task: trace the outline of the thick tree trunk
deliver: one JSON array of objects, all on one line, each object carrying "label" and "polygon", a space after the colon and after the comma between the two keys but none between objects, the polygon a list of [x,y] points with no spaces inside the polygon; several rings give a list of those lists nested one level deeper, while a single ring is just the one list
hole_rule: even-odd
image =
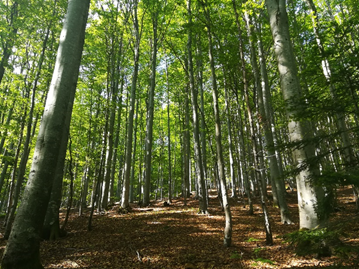
[{"label": "thick tree trunk", "polygon": [[[281,88],[286,104],[286,110],[288,117],[288,128],[290,141],[295,143],[311,138],[311,132],[310,123],[306,121],[300,121],[296,119],[300,112],[297,107],[291,105],[294,101],[300,99],[302,93],[297,72],[296,61],[292,47],[289,31],[289,27],[285,0],[267,0],[266,4],[270,20],[271,29],[274,42],[275,55],[277,59],[281,83]],[[318,226],[321,222],[318,212],[322,210],[318,204],[323,194],[321,189],[312,185],[310,180],[317,170],[314,165],[302,167],[311,157],[314,157],[314,148],[310,143],[307,145],[293,150],[293,158],[297,166],[300,170],[297,180],[298,203],[300,220],[300,228],[305,228],[312,229]]]},{"label": "thick tree trunk", "polygon": [[52,81],[45,108],[35,149],[33,161],[27,185],[23,197],[22,202],[19,208],[2,260],[1,268],[34,269],[43,268],[40,262],[39,248],[40,244],[40,234],[50,196],[54,173],[58,160],[58,156],[62,141],[64,128],[68,128],[65,124],[68,111],[68,107],[74,97],[79,70],[84,39],[84,35],[88,13],[90,0],[70,0],[66,17],[61,35],[59,47]]}]

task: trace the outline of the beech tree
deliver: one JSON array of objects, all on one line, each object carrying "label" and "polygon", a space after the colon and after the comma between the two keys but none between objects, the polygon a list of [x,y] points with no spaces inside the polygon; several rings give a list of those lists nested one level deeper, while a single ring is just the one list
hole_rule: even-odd
[{"label": "beech tree", "polygon": [[90,1],[78,0],[70,0],[66,18],[60,38],[60,45],[58,51],[54,73],[43,116],[37,141],[30,175],[21,205],[16,216],[12,230],[2,260],[1,268],[44,268],[41,264],[39,255],[40,233],[50,196],[54,173],[57,165],[59,149],[64,141],[64,135],[62,130],[68,128],[65,124],[67,113],[73,108],[68,104],[72,104],[75,93],[84,39],[84,35]]},{"label": "beech tree", "polygon": [[[216,188],[218,197],[226,210],[230,200],[243,199],[249,214],[254,214],[253,204],[260,199],[264,210],[272,204],[279,207],[282,223],[291,223],[286,200],[286,189],[298,192],[301,227],[314,228],[329,215],[334,203],[329,201],[334,195],[338,184],[356,184],[359,133],[358,59],[358,0],[326,1],[271,1],[243,1],[229,0],[187,1],[167,0],[163,1],[108,0],[95,2],[91,9],[73,111],[67,108],[65,119],[58,120],[63,132],[57,138],[57,159],[47,183],[43,187],[49,195],[48,186],[52,185],[51,196],[43,226],[43,235],[55,240],[60,234],[59,208],[72,200],[81,215],[91,205],[90,230],[93,213],[107,210],[116,202],[127,208],[133,203],[148,205],[153,198],[162,199],[168,194],[168,202],[175,198],[182,185],[183,204],[192,195],[199,199],[200,212],[210,211],[207,193],[208,188]],[[53,72],[59,35],[68,0],[33,2],[18,0],[0,1],[0,213],[7,213],[5,239],[9,235],[19,202],[23,198],[22,207],[29,203],[29,186],[23,195],[24,184],[36,185],[40,155],[45,156],[39,143],[34,154],[34,142],[39,132],[39,142],[52,126],[44,115],[40,133],[38,125]],[[230,245],[230,211],[226,211],[225,245]],[[268,243],[270,239],[269,217],[265,221]],[[69,131],[72,139],[71,151],[66,142]],[[18,217],[23,218],[25,210],[20,208]],[[326,190],[325,200],[320,186]],[[71,107],[71,100],[65,105]]]},{"label": "beech tree", "polygon": [[323,190],[316,186],[310,181],[316,172],[317,168],[313,165],[308,163],[309,159],[314,157],[314,147],[310,141],[311,135],[310,122],[298,120],[300,110],[294,104],[295,100],[300,100],[302,93],[297,71],[296,62],[292,46],[289,31],[289,27],[285,0],[275,1],[270,0],[266,3],[269,16],[274,45],[275,54],[277,59],[280,76],[281,88],[286,105],[286,110],[288,117],[288,129],[291,142],[302,143],[293,150],[293,158],[299,170],[299,174],[297,178],[298,202],[300,221],[300,228],[305,228],[312,229],[318,226],[322,221],[319,216],[320,206],[320,199],[323,199]]}]

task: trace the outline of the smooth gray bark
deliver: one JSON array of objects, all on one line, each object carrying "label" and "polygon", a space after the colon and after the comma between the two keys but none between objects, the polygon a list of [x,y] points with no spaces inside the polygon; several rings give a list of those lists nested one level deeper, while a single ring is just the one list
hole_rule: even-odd
[{"label": "smooth gray bark", "polygon": [[254,36],[253,24],[247,11],[245,15],[250,42],[252,65],[254,72],[257,87],[259,111],[260,111],[260,118],[263,128],[266,145],[266,149],[269,161],[270,176],[271,180],[273,197],[275,201],[278,205],[281,213],[281,222],[284,223],[291,224],[292,222],[290,218],[289,210],[285,198],[285,188],[284,181],[281,176],[275,152],[273,135],[271,128],[272,125],[271,120],[271,110],[270,102],[266,99],[270,98],[269,91],[269,85],[266,67],[266,63],[263,50],[263,46],[259,35],[258,42],[258,48],[260,61],[261,79],[259,76],[259,68],[258,66],[254,43],[250,38]]},{"label": "smooth gray bark", "polygon": [[217,81],[215,69],[215,63],[214,59],[213,46],[210,15],[207,7],[207,3],[202,3],[206,17],[206,22],[208,39],[209,49],[209,56],[211,73],[212,85],[213,106],[215,121],[215,131],[216,149],[217,157],[218,173],[219,181],[221,192],[221,198],[225,216],[224,241],[224,246],[230,247],[232,243],[232,219],[230,207],[228,200],[227,188],[225,179],[224,164],[223,152],[222,141],[221,124],[219,107],[218,100],[219,100],[218,96]]},{"label": "smooth gray bark", "polygon": [[[205,121],[204,106],[204,100],[203,79],[203,74],[202,53],[200,41],[200,36],[198,36],[197,45],[197,59],[196,63],[198,72],[197,75],[197,80],[198,80],[197,84],[200,94],[200,103],[201,107],[200,114],[201,128],[200,132],[201,144],[201,150],[203,166],[204,177],[205,181],[206,189],[208,188],[208,178],[207,157],[207,152],[206,131]],[[208,203],[208,194],[207,196],[207,205]]]},{"label": "smooth gray bark", "polygon": [[[192,32],[191,27],[189,27],[188,32],[187,50],[188,54],[188,66],[189,84],[191,93],[192,103],[193,128],[194,144],[194,149],[195,157],[197,172],[197,182],[198,186],[199,208],[200,213],[207,213],[208,204],[207,203],[207,191],[205,181],[203,165],[201,146],[199,134],[199,124],[198,101],[198,92],[195,88],[194,81],[194,75],[192,53]],[[191,0],[188,0],[187,2],[188,22],[190,26],[192,24],[192,19]]]},{"label": "smooth gray bark", "polygon": [[68,128],[65,124],[69,104],[75,93],[84,40],[84,36],[90,0],[70,0],[66,17],[60,37],[60,42],[53,77],[44,112],[36,145],[28,182],[24,192],[23,198],[16,217],[14,223],[2,260],[1,266],[3,269],[14,268],[34,269],[43,268],[40,262],[39,248],[40,244],[40,234],[49,200],[60,147],[63,139],[63,129]]},{"label": "smooth gray bark", "polygon": [[134,1],[133,12],[134,21],[133,24],[135,36],[134,53],[134,69],[132,77],[130,107],[128,117],[127,137],[126,148],[126,153],[124,171],[124,178],[121,201],[121,208],[128,208],[129,206],[130,177],[131,172],[132,160],[132,148],[134,120],[134,114],[136,99],[136,91],[138,72],[139,68],[140,46],[140,38],[138,21],[137,16],[137,1]]},{"label": "smooth gray bark", "polygon": [[230,171],[231,191],[231,196],[232,198],[237,196],[237,191],[236,193],[237,186],[235,178],[234,167],[233,148],[232,127],[230,105],[226,80],[224,77],[225,97],[226,116],[227,120],[228,140],[229,157],[230,165]]},{"label": "smooth gray bark", "polygon": [[[274,43],[274,49],[280,75],[281,88],[286,105],[286,111],[288,118],[288,127],[290,142],[299,143],[310,140],[312,131],[310,127],[310,122],[304,121],[300,121],[296,119],[299,115],[298,107],[293,105],[294,101],[300,99],[302,93],[297,70],[296,61],[293,50],[290,37],[288,19],[285,0],[267,0],[266,4],[270,20],[270,24]],[[305,145],[293,149],[293,158],[295,163],[299,170],[297,178],[297,184],[298,202],[300,222],[300,228],[305,228],[312,229],[318,226],[321,222],[318,212],[322,209],[319,207],[318,202],[322,197],[323,194],[321,189],[314,186],[310,181],[313,176],[316,172],[316,167],[313,165],[306,166],[306,162],[315,155],[314,148],[308,141]]]},{"label": "smooth gray bark", "polygon": [[171,127],[170,122],[171,124],[170,117],[170,99],[169,95],[170,91],[170,87],[168,75],[168,69],[167,60],[166,63],[166,72],[167,100],[167,135],[168,139],[167,143],[168,153],[168,203],[171,204],[172,202],[172,170],[171,151]]},{"label": "smooth gray bark", "polygon": [[153,129],[154,107],[154,98],[156,83],[156,73],[157,61],[158,39],[157,33],[158,15],[158,11],[154,11],[152,14],[152,21],[153,37],[152,44],[151,67],[151,81],[149,93],[148,98],[148,104],[146,122],[146,128],[145,151],[145,161],[144,182],[143,205],[145,206],[149,205],[150,201],[151,174],[152,160]]}]

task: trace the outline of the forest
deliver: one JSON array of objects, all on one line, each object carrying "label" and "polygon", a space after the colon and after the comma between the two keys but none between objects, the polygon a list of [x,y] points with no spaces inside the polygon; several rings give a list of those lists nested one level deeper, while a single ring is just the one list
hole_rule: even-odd
[{"label": "forest", "polygon": [[326,268],[358,268],[359,193],[359,0],[354,0],[1,0],[0,5],[0,182],[0,249],[2,269],[78,268]]}]

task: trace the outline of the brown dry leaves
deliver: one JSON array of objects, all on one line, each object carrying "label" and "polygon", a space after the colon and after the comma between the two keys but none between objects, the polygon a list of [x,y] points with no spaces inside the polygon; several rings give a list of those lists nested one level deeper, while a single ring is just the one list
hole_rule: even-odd
[{"label": "brown dry leaves", "polygon": [[[115,268],[201,268],[205,269],[214,268],[328,268],[341,261],[337,256],[318,260],[313,257],[297,257],[290,246],[282,240],[282,235],[299,229],[297,225],[281,225],[278,209],[269,206],[274,240],[274,246],[266,246],[262,212],[257,203],[255,207],[255,213],[252,217],[247,214],[247,210],[242,199],[231,199],[233,222],[233,245],[229,248],[223,247],[223,237],[224,217],[213,191],[210,200],[210,215],[197,215],[198,201],[190,200],[185,208],[182,200],[176,200],[168,207],[163,207],[161,202],[155,203],[149,208],[140,208],[134,205],[131,214],[120,215],[114,209],[103,214],[94,216],[92,232],[87,231],[87,216],[78,217],[74,212],[68,224],[68,236],[54,242],[41,242],[41,258],[45,268]],[[359,245],[357,233],[359,229],[359,223],[350,194],[350,190],[346,189],[339,192],[339,202],[343,210],[332,217],[332,221],[346,222],[348,226],[348,238],[342,238],[348,243]],[[298,224],[295,192],[287,196],[294,222]],[[352,257],[343,263],[350,268],[354,268],[357,257]],[[2,238],[0,244],[2,252],[6,243]]]}]

